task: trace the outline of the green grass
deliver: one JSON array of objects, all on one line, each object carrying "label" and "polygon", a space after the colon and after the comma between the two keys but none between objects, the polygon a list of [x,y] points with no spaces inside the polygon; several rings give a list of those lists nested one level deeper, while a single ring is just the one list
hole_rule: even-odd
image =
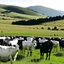
[{"label": "green grass", "polygon": [[[38,18],[45,18],[46,16],[43,15],[40,15],[39,14],[38,15],[34,12],[34,14],[33,13],[33,12],[24,8],[21,8],[21,7],[15,7],[15,6],[11,6],[11,9],[12,7],[15,7],[16,9],[18,9],[18,10],[23,10],[24,12],[26,12],[26,14],[21,14],[16,12],[14,12],[13,11],[7,14],[2,14],[2,13],[0,13],[0,35],[11,35],[11,36],[16,35],[16,36],[19,35],[22,36],[23,35],[23,36],[48,36],[48,37],[64,37],[64,31],[61,31],[61,30],[58,31],[47,30],[48,27],[50,27],[51,29],[54,28],[54,26],[57,26],[57,28],[61,29],[61,28],[64,28],[64,20],[58,20],[58,21],[54,21],[54,22],[48,22],[48,23],[44,23],[40,25],[26,26],[25,25],[23,26],[23,25],[13,25],[11,24],[14,21],[14,22],[18,20],[38,19]],[[2,11],[5,11],[4,7],[7,7],[7,5],[2,5],[2,4],[0,4],[0,12]],[[15,16],[21,17],[21,18],[14,18]],[[41,29],[42,26],[44,29]],[[27,13],[26,11],[28,11]],[[28,13],[30,14],[28,15]],[[2,19],[4,19],[3,21]],[[31,14],[30,13],[31,12]],[[34,14],[36,14],[34,15]],[[30,11],[30,12],[29,12]],[[32,14],[32,15],[31,14]]]},{"label": "green grass", "polygon": [[[32,15],[22,14],[14,12],[9,12],[11,13],[5,14],[0,13],[0,19],[4,18],[7,19],[12,19],[10,20],[17,19],[36,19],[40,18],[44,18],[47,17],[43,15],[39,15],[35,16],[37,15]],[[14,18],[16,17],[21,17],[19,18]]]},{"label": "green grass", "polygon": [[[25,54],[23,59],[18,60],[13,63],[16,64],[64,64],[64,57],[60,56],[62,57],[58,57],[54,55],[56,52],[52,53],[51,52],[51,57],[50,58],[52,59],[48,60],[45,60],[46,56],[46,54],[44,55],[44,59],[40,60],[37,62],[38,61],[33,61],[35,58],[35,60],[40,59],[40,54],[39,50],[33,50],[33,54],[32,57],[28,56],[27,58],[27,52],[26,50],[26,54]],[[9,60],[8,62],[1,62],[1,64],[10,64]],[[22,54],[21,53],[21,55],[22,55]]]},{"label": "green grass", "polygon": [[34,15],[30,15],[17,13],[13,12],[12,12],[7,15],[9,16],[13,16],[11,17],[17,16],[21,17],[23,19],[36,19],[41,18],[45,18],[47,16],[41,15],[37,15],[39,16]]},{"label": "green grass", "polygon": [[[11,25],[12,21],[20,20],[21,19],[17,19],[15,20],[0,20],[0,35],[13,35],[11,36],[16,35],[21,35],[28,36],[26,35],[31,36],[44,36],[57,37],[64,37],[64,31],[59,30],[57,31],[47,30],[48,27],[52,28],[51,29],[55,26],[57,26],[59,29],[64,28],[64,21],[63,23],[64,20],[62,20],[56,21],[53,25],[53,22],[47,23],[45,23],[41,25],[39,25],[27,26],[23,25],[25,26],[21,25]],[[44,27],[44,29],[41,29],[41,27]],[[4,33],[1,32],[2,30],[3,32]],[[60,26],[61,26],[61,27],[60,28]],[[38,29],[37,30],[37,28],[38,28]],[[55,35],[54,36],[54,34],[55,34]]]},{"label": "green grass", "polygon": [[5,9],[1,8],[0,7],[0,12],[7,11]]}]

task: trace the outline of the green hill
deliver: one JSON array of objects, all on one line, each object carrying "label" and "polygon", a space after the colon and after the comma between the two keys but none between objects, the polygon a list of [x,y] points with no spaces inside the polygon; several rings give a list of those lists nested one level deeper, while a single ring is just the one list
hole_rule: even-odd
[{"label": "green hill", "polygon": [[24,19],[34,19],[41,18],[45,18],[46,16],[31,10],[29,10],[29,9],[17,6],[8,5],[0,4],[0,19],[4,18],[5,19],[17,19],[15,18]]},{"label": "green hill", "polygon": [[30,15],[43,15],[41,14],[40,14],[34,11],[30,10],[29,9],[17,6],[7,5],[0,4],[0,8],[5,10],[9,10],[9,11],[18,13]]}]

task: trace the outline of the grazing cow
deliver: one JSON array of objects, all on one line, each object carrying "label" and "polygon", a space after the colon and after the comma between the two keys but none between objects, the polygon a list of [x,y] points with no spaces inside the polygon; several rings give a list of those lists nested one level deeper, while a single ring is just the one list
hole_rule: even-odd
[{"label": "grazing cow", "polygon": [[0,37],[0,45],[8,46],[12,45],[8,42],[10,40],[6,37]]},{"label": "grazing cow", "polygon": [[46,39],[50,40],[53,44],[54,51],[56,51],[56,53],[59,45],[59,40],[58,42],[57,38],[46,37]]},{"label": "grazing cow", "polygon": [[40,49],[40,44],[39,40],[40,38],[43,39],[40,37],[36,37],[33,39],[37,41],[37,46],[34,48],[39,49]]},{"label": "grazing cow", "polygon": [[19,47],[24,53],[25,55],[25,49],[29,50],[28,51],[27,56],[28,56],[30,52],[30,56],[32,56],[32,49],[36,46],[36,42],[33,37],[27,37],[26,40],[20,40],[18,41]]},{"label": "grazing cow", "polygon": [[9,58],[11,54],[12,56],[15,55],[15,54],[18,50],[18,48],[13,46],[4,46],[0,45],[0,59],[3,61],[7,61]]},{"label": "grazing cow", "polygon": [[12,57],[14,58],[14,62],[15,61],[18,54],[19,47],[18,49],[18,47],[10,46],[4,46],[0,45],[0,59],[1,61],[5,61],[10,60],[12,62],[9,64],[13,64]]},{"label": "grazing cow", "polygon": [[59,46],[61,51],[64,47],[64,38],[54,38],[54,40],[59,41]]},{"label": "grazing cow", "polygon": [[58,39],[59,43],[60,49],[61,51],[64,47],[64,39],[60,38]]},{"label": "grazing cow", "polygon": [[44,58],[41,56],[44,56],[44,53],[46,53],[46,60],[49,59],[50,61],[50,56],[53,46],[53,44],[50,40],[44,39],[39,38],[40,50],[40,57],[41,55],[40,59]]},{"label": "grazing cow", "polygon": [[50,41],[53,43],[53,48],[54,46],[56,53],[57,51],[57,49],[59,45],[59,41],[53,40]]},{"label": "grazing cow", "polygon": [[[6,60],[10,59],[11,63],[12,64],[12,57],[14,57],[14,62],[15,61],[18,54],[19,46],[17,45],[17,41],[15,40],[11,41],[13,42],[6,40],[6,36],[4,39],[4,37],[0,37],[0,60],[3,61],[8,61]],[[14,55],[15,55],[16,56],[14,56]]]}]

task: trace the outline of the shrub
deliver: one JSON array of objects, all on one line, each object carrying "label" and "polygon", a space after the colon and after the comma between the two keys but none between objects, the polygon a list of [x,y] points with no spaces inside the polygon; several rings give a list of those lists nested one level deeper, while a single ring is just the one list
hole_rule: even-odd
[{"label": "shrub", "polygon": [[55,26],[55,27],[51,29],[53,30],[60,30]]},{"label": "shrub", "polygon": [[50,30],[50,27],[46,28],[49,30]]},{"label": "shrub", "polygon": [[63,27],[62,29],[59,29],[63,31],[64,29]]},{"label": "shrub", "polygon": [[41,29],[44,29],[42,26]]}]

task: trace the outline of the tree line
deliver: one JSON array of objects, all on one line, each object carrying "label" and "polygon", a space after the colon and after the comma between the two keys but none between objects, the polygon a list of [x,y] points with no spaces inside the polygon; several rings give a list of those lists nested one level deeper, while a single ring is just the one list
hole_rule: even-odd
[{"label": "tree line", "polygon": [[54,17],[49,17],[36,19],[32,19],[25,21],[27,20],[23,20],[12,22],[12,24],[19,25],[38,25],[44,23],[53,21],[60,20],[64,19],[64,16],[58,16]]}]

